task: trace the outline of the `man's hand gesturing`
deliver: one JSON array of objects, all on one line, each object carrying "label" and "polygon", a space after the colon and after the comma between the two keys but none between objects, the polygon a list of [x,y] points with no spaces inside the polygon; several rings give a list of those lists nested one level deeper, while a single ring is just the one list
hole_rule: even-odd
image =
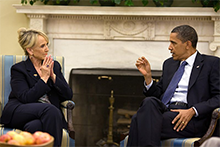
[{"label": "man's hand gesturing", "polygon": [[146,58],[144,57],[140,57],[136,62],[136,66],[140,72],[141,72],[145,79],[145,81],[147,85],[151,83],[152,77],[150,64]]}]

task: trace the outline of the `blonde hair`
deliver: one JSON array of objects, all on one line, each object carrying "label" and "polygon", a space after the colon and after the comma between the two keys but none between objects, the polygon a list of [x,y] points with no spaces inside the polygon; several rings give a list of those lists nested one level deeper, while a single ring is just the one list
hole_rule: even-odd
[{"label": "blonde hair", "polygon": [[30,48],[34,47],[38,39],[38,35],[42,36],[47,42],[48,44],[49,42],[48,36],[43,32],[38,30],[31,29],[21,28],[20,29],[19,28],[17,32],[18,34],[18,41],[23,50],[24,50],[26,56],[27,54],[28,56],[28,53],[26,49],[29,48]]}]

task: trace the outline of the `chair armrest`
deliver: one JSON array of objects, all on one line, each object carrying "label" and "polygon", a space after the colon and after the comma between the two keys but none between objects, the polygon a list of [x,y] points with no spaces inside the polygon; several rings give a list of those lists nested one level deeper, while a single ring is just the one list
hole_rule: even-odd
[{"label": "chair armrest", "polygon": [[75,103],[73,101],[69,100],[70,101],[66,101],[61,104],[63,108],[66,108],[67,117],[68,129],[69,136],[73,139],[75,139],[75,131],[73,126],[72,115],[72,110],[74,109],[75,105]]},{"label": "chair armrest", "polygon": [[197,141],[194,142],[194,146],[197,147],[198,147],[206,140],[212,136],[212,135],[215,130],[217,122],[220,117],[220,108],[217,108],[213,111],[212,116],[211,122],[208,129],[206,133],[202,138]]},{"label": "chair armrest", "polygon": [[73,106],[72,110],[75,106],[75,103],[71,100],[67,100],[61,103],[61,107],[67,109],[67,108],[69,104],[72,108]]}]

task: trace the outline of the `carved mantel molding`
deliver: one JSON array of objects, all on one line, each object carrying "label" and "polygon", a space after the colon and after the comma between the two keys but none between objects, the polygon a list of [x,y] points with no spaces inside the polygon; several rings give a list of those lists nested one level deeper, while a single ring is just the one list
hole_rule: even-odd
[{"label": "carved mantel molding", "polygon": [[33,13],[38,14],[53,14],[51,15],[59,14],[63,15],[67,14],[72,15],[94,15],[121,16],[219,16],[220,12],[214,12],[212,8],[191,7],[109,7],[89,6],[63,6],[43,5],[39,5],[31,6],[25,5],[16,4],[12,5],[16,8],[18,14],[19,13],[24,13],[29,14]]},{"label": "carved mantel molding", "polygon": [[211,42],[209,47],[211,51],[215,52],[215,55],[220,56],[220,15],[216,17],[213,16],[212,19],[214,22],[214,33],[213,38],[214,38],[212,42]]},{"label": "carved mantel molding", "polygon": [[[163,41],[168,41],[169,39],[170,30],[175,26],[181,24],[188,24],[192,25],[196,28],[199,35],[199,41],[204,42],[209,42],[209,48],[213,53],[213,55],[220,56],[220,11],[214,12],[212,8],[192,7],[168,7],[164,8],[156,7],[114,7],[80,6],[54,6],[44,5],[26,6],[15,4],[16,12],[26,14],[30,21],[30,27],[33,28],[42,30],[47,33],[51,40],[55,38],[82,39],[113,40],[140,40]],[[53,43],[51,48],[53,51]]]}]

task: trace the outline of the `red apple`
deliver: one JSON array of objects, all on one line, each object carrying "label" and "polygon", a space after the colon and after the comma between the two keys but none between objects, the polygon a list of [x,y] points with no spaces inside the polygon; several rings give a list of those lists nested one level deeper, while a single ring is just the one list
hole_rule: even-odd
[{"label": "red apple", "polygon": [[13,138],[7,134],[2,134],[4,135],[0,136],[0,142],[7,142]]},{"label": "red apple", "polygon": [[33,135],[35,138],[35,143],[38,144],[42,144],[50,141],[51,139],[51,138],[50,134],[45,132],[40,132],[38,131],[33,134]]},{"label": "red apple", "polygon": [[39,131],[36,131],[33,135],[33,136],[35,139],[39,137],[43,132]]}]

